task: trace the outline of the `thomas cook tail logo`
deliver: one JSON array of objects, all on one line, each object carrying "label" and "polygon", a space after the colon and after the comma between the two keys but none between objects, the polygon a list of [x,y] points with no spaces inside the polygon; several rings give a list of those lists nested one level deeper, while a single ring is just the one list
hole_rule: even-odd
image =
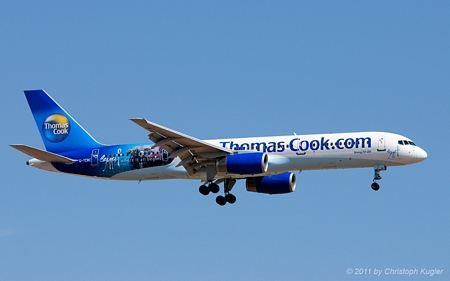
[{"label": "thomas cook tail logo", "polygon": [[68,119],[66,116],[59,114],[53,114],[46,118],[43,124],[42,129],[43,134],[47,140],[51,142],[56,143],[60,142],[67,138],[70,132],[70,124]]}]

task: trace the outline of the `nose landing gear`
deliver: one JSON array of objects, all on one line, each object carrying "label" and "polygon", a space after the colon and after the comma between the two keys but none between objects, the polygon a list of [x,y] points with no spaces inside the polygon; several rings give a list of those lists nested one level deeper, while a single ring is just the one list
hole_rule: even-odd
[{"label": "nose landing gear", "polygon": [[373,182],[371,186],[371,187],[374,191],[378,191],[380,187],[380,185],[375,181],[381,180],[382,178],[380,174],[381,171],[387,170],[387,167],[384,165],[378,165],[374,167],[374,177]]},{"label": "nose landing gear", "polygon": [[374,191],[378,191],[380,187],[380,186],[377,182],[373,182],[371,186],[371,187]]}]

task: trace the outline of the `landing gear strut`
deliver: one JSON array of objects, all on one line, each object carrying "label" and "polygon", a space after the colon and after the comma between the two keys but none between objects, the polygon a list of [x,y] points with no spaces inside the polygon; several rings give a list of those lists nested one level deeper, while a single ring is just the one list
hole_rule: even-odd
[{"label": "landing gear strut", "polygon": [[382,178],[380,174],[381,171],[387,170],[387,167],[384,165],[378,165],[374,167],[374,177],[373,182],[371,186],[371,187],[374,191],[378,191],[380,187],[380,185],[375,181],[381,180]]},{"label": "landing gear strut", "polygon": [[224,190],[225,196],[222,196],[220,195],[216,197],[216,203],[220,205],[220,206],[224,206],[227,202],[231,204],[234,204],[236,201],[236,197],[232,194],[230,192],[237,180],[228,178],[224,180]]}]

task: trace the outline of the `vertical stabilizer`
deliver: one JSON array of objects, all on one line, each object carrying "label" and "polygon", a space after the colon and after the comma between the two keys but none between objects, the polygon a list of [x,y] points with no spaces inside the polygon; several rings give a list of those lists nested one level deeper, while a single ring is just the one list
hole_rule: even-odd
[{"label": "vertical stabilizer", "polygon": [[47,150],[54,153],[58,153],[75,150],[93,148],[101,146],[90,134],[67,113],[58,103],[43,90],[28,90],[24,92],[45,146]]}]

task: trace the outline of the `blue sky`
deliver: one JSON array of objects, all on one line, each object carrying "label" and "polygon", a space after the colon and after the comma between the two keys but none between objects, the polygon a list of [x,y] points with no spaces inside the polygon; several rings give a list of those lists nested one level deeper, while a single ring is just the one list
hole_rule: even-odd
[{"label": "blue sky", "polygon": [[[443,269],[443,274],[432,277],[437,280],[447,280],[450,272],[448,156],[445,147],[449,138],[450,40],[449,3],[444,1],[317,1],[311,2],[289,1],[207,1],[203,2],[137,1],[130,3],[95,1],[77,1],[70,3],[43,1],[5,1],[1,2],[0,33],[1,112],[2,182],[0,190],[0,280],[351,280],[374,280],[374,275],[355,276],[346,274],[347,269]],[[297,190],[292,194],[275,196],[247,193],[243,182],[238,182],[233,191],[237,198],[236,204],[219,207],[212,196],[204,197],[198,193],[199,182],[178,180],[145,182],[114,182],[52,173],[25,166],[27,156],[9,147],[14,142],[42,148],[42,143],[22,90],[44,88],[101,143],[144,142],[148,133],[127,119],[141,117],[201,139],[316,133],[365,131],[395,132],[409,137],[428,152],[428,160],[415,165],[389,168],[382,173],[381,190],[371,191],[372,169],[306,171],[298,175]],[[425,275],[415,275],[407,280],[423,280]],[[383,275],[383,279],[393,280],[399,277]]]}]

